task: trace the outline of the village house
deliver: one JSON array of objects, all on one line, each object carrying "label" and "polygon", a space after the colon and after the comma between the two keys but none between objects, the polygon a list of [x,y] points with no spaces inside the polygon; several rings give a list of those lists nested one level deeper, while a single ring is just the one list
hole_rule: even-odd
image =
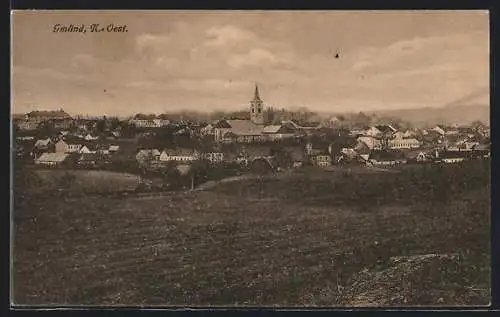
[{"label": "village house", "polygon": [[116,129],[113,131],[111,131],[110,136],[114,138],[115,139],[119,139],[121,136],[121,131],[120,131]]},{"label": "village house", "polygon": [[13,150],[16,157],[16,158],[23,159],[29,159],[34,158],[35,147],[34,146],[35,143],[34,140],[22,140],[16,139],[14,142],[13,146]]},{"label": "village house", "polygon": [[85,144],[79,149],[78,153],[87,154],[93,154],[97,153],[97,149],[95,145],[91,144]]},{"label": "village house", "polygon": [[431,157],[427,152],[426,150],[418,149],[404,149],[400,151],[403,153],[407,160],[407,162],[414,162],[421,163],[430,161]]},{"label": "village house", "polygon": [[262,130],[262,134],[264,135],[264,139],[272,141],[277,141],[289,138],[293,138],[295,135],[295,129],[290,124],[287,124],[283,125],[273,125],[265,126]]},{"label": "village house", "polygon": [[160,157],[161,153],[158,149],[142,149],[137,152],[136,157],[136,161],[137,161],[139,165],[150,165],[159,162]]},{"label": "village house", "polygon": [[61,109],[60,109],[56,111],[32,111],[26,114],[25,119],[28,121],[35,123],[39,123],[48,121],[53,120],[72,120],[71,116]]},{"label": "village house", "polygon": [[50,124],[52,124],[53,128],[58,130],[62,129],[64,130],[72,128],[73,122],[71,118],[63,118],[61,119],[55,119],[49,120]]},{"label": "village house", "polygon": [[358,153],[365,153],[374,150],[381,150],[383,146],[381,140],[368,136],[362,136],[357,138],[357,143],[354,148]]},{"label": "village house", "polygon": [[342,148],[340,152],[334,157],[334,163],[337,164],[341,163],[350,162],[354,160],[357,156],[358,154],[355,149],[351,148]]},{"label": "village house", "polygon": [[205,126],[200,129],[200,135],[203,136],[209,136],[209,135],[213,136],[214,134],[214,125],[211,123]]},{"label": "village house", "polygon": [[71,134],[70,131],[66,130],[61,130],[57,132],[57,136],[59,137],[63,137],[67,136]]},{"label": "village house", "polygon": [[34,147],[39,150],[42,151],[48,151],[53,145],[53,143],[51,139],[49,138],[45,138],[47,139],[40,139],[36,141]]},{"label": "village house", "polygon": [[481,143],[479,144],[478,144],[474,146],[473,145],[473,150],[489,151],[490,149],[490,144],[487,144]]},{"label": "village house", "polygon": [[394,165],[407,163],[407,159],[402,151],[374,151],[369,154],[368,162],[372,165],[383,165],[385,166],[390,165]]},{"label": "village house", "polygon": [[35,160],[35,164],[41,165],[52,166],[59,166],[68,162],[69,154],[65,153],[43,153],[41,156],[36,159]]},{"label": "village house", "polygon": [[444,151],[440,152],[436,152],[436,158],[435,158],[437,162],[441,162],[449,164],[462,162],[466,160],[470,157],[470,153],[469,155],[468,152],[462,151]]},{"label": "village house", "polygon": [[358,129],[350,129],[349,132],[349,136],[357,138],[363,136],[365,131],[366,130]]},{"label": "village house", "polygon": [[416,130],[409,129],[407,130],[403,133],[403,138],[416,138],[418,133],[417,132]]},{"label": "village house", "polygon": [[467,137],[471,138],[477,135],[477,133],[475,129],[471,127],[467,126],[459,126],[457,129],[459,134],[463,136],[467,136]]},{"label": "village house", "polygon": [[223,162],[224,160],[224,153],[220,151],[203,151],[201,154],[201,158],[205,160],[206,160],[212,164],[219,164]]},{"label": "village house", "polygon": [[39,122],[35,122],[27,120],[23,120],[25,121],[19,121],[17,124],[18,128],[21,130],[28,131],[32,131],[37,129],[39,125]]},{"label": "village house", "polygon": [[167,126],[170,124],[170,120],[160,118],[155,115],[148,115],[138,114],[128,121],[129,123],[130,124],[135,126],[138,128],[159,128]]},{"label": "village house", "polygon": [[310,158],[312,165],[315,166],[322,168],[325,168],[330,166],[332,161],[331,159],[331,155],[325,152],[321,152],[317,153],[314,153]]},{"label": "village house", "polygon": [[108,153],[114,154],[118,153],[120,150],[120,146],[118,145],[110,145],[108,151],[110,152]]},{"label": "village house", "polygon": [[100,159],[100,157],[98,154],[94,153],[82,153],[76,161],[77,165],[81,166],[92,167],[99,163]]},{"label": "village house", "polygon": [[418,148],[421,146],[421,142],[414,138],[401,138],[397,137],[399,138],[392,139],[388,141],[390,150],[391,149],[409,149]]},{"label": "village house", "polygon": [[474,149],[471,153],[470,157],[475,159],[480,158],[487,158],[491,157],[490,149],[488,148],[479,147],[479,148]]},{"label": "village house", "polygon": [[476,126],[475,130],[479,135],[483,137],[488,138],[490,137],[490,128],[487,126],[481,125],[477,127]]},{"label": "village house", "polygon": [[433,131],[437,133],[442,136],[444,136],[446,132],[445,129],[445,127],[441,125],[437,125],[437,126],[429,130],[432,131]]},{"label": "village house", "polygon": [[16,140],[25,141],[30,141],[34,140],[34,136],[18,136],[17,135]]},{"label": "village house", "polygon": [[197,151],[192,149],[177,148],[175,149],[164,149],[161,153],[159,157],[160,162],[172,162],[170,161],[179,162],[191,162],[196,160],[200,157],[199,156]]},{"label": "village house", "polygon": [[393,134],[397,132],[397,129],[390,125],[377,125],[371,127],[367,130],[366,130],[364,134],[365,136],[374,137],[392,137]]},{"label": "village house", "polygon": [[63,138],[56,142],[55,147],[55,152],[60,153],[77,153],[81,150],[84,145],[88,145],[89,143],[85,140],[80,138],[74,137],[65,137],[67,138]]},{"label": "village house", "polygon": [[243,156],[249,160],[253,160],[259,158],[271,158],[272,156],[272,146],[265,144],[247,144],[249,145],[242,146],[240,150],[240,152]]},{"label": "village house", "polygon": [[458,127],[454,127],[456,126],[452,127],[447,127],[445,130],[445,136],[458,135],[460,134]]},{"label": "village house", "polygon": [[97,136],[93,136],[93,135],[89,133],[87,134],[86,134],[84,138],[85,140],[90,141],[98,140],[100,138]]},{"label": "village house", "polygon": [[180,136],[187,136],[191,137],[195,135],[194,131],[188,126],[179,126],[175,132],[174,131],[173,135]]}]

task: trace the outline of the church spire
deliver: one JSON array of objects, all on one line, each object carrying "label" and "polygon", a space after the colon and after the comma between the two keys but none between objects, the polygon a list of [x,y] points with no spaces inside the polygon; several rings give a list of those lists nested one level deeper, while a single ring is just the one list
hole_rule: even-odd
[{"label": "church spire", "polygon": [[258,86],[256,83],[255,88],[254,97],[254,101],[261,101],[261,99],[259,93]]},{"label": "church spire", "polygon": [[260,97],[257,83],[255,86],[254,97],[252,101],[250,103],[250,119],[254,124],[258,124],[259,125],[264,124],[264,109],[263,102]]}]

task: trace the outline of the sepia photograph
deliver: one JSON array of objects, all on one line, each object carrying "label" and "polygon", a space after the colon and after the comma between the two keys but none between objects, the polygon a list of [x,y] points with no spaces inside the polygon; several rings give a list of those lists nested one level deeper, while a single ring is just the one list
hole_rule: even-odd
[{"label": "sepia photograph", "polygon": [[488,10],[416,11],[156,10],[11,10],[11,254],[10,307],[45,307],[327,308],[487,307],[491,301],[491,242],[490,35]]}]

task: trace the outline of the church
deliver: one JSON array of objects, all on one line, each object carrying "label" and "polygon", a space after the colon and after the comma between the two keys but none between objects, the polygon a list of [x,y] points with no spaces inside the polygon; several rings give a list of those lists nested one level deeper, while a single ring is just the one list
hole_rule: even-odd
[{"label": "church", "polygon": [[[283,136],[281,135],[293,136],[293,131],[289,131],[289,127],[273,126],[265,126],[264,108],[264,104],[260,96],[258,87],[256,84],[253,98],[250,102],[249,113],[250,111],[250,119],[248,120],[243,119],[231,120],[224,119],[218,121],[213,125],[215,141],[220,142],[225,142],[229,143],[233,142],[248,143],[255,143],[265,141],[271,138],[276,138],[276,135]],[[283,131],[285,128],[287,131]]]}]

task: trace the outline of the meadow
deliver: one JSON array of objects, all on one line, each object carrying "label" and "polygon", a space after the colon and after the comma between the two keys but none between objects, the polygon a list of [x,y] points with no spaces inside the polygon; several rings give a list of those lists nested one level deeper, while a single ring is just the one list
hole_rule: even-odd
[{"label": "meadow", "polygon": [[490,207],[489,162],[474,162],[453,167],[420,167],[416,169],[403,169],[397,173],[316,172],[306,171],[279,176],[222,183],[204,191],[185,191],[122,199],[107,197],[60,197],[56,199],[32,194],[29,199],[18,199],[14,208],[13,290],[14,302],[20,305],[79,305],[218,306],[361,306],[488,305],[490,293]]}]

